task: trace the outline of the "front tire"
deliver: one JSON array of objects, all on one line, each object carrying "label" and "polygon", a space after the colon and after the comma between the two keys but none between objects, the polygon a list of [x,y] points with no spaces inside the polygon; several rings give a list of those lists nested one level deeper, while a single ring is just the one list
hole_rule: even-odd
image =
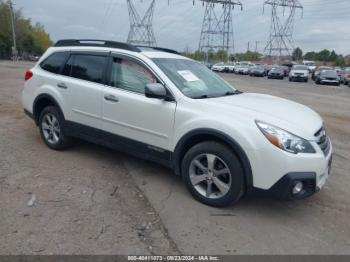
[{"label": "front tire", "polygon": [[46,145],[50,148],[54,150],[64,150],[72,145],[72,139],[66,135],[65,128],[65,121],[63,116],[57,108],[53,106],[49,106],[44,108],[41,113],[39,119],[39,127],[41,136]]},{"label": "front tire", "polygon": [[218,207],[227,206],[238,201],[242,197],[244,190],[244,177],[243,170],[237,157],[229,147],[217,142],[211,141],[197,144],[186,153],[182,162],[182,172],[183,178],[188,189],[195,199],[207,205]]}]

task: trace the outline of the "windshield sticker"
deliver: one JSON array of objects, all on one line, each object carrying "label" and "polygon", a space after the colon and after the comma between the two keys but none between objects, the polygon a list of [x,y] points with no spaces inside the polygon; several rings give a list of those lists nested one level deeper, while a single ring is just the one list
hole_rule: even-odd
[{"label": "windshield sticker", "polygon": [[180,74],[187,82],[191,82],[198,81],[201,80],[194,74],[189,70],[184,70],[180,71],[177,71],[179,75]]}]

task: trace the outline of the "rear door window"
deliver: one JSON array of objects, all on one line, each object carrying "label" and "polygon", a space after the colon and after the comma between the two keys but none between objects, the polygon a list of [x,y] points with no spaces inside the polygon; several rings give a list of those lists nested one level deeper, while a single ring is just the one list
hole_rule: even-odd
[{"label": "rear door window", "polygon": [[40,64],[40,67],[45,70],[52,73],[59,74],[61,70],[69,55],[69,52],[58,52],[51,55]]},{"label": "rear door window", "polygon": [[63,70],[63,75],[70,76],[75,78],[93,82],[98,83],[104,83],[104,74],[106,67],[107,58],[106,56],[75,54],[70,57],[70,58],[67,62]]}]

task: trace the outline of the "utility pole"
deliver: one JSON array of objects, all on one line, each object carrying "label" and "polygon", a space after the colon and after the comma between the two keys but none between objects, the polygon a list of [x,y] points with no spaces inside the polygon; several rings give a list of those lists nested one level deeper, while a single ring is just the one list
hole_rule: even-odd
[{"label": "utility pole", "polygon": [[255,53],[259,52],[258,51],[258,41],[255,41]]},{"label": "utility pole", "polygon": [[242,10],[242,4],[240,0],[200,0],[205,8],[205,12],[202,27],[199,45],[199,51],[205,53],[207,61],[208,62],[209,53],[212,53],[220,51],[224,51],[227,56],[225,59],[228,59],[230,53],[234,53],[234,44],[233,21],[233,10],[235,6],[240,6]]},{"label": "utility pole", "polygon": [[[266,4],[271,6],[271,19],[270,34],[269,39],[264,51],[267,56],[274,57],[291,56],[294,48],[293,34],[295,13],[297,9],[303,10],[303,6],[300,4],[299,0],[266,0],[264,3],[264,8]],[[286,15],[286,18],[282,20],[282,16],[280,12],[281,8],[283,11],[283,16]]]},{"label": "utility pole", "polygon": [[250,50],[250,41],[248,41],[248,48],[247,49],[249,53]]},{"label": "utility pole", "polygon": [[14,61],[16,61],[18,57],[18,53],[16,40],[15,23],[15,19],[14,14],[12,1],[10,0],[9,0],[10,14],[11,18],[12,32],[13,43],[12,50],[12,56]]}]

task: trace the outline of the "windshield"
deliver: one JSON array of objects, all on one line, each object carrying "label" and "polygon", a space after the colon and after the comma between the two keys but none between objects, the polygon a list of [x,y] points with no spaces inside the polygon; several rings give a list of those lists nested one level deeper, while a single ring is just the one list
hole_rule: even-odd
[{"label": "windshield", "polygon": [[329,77],[337,77],[337,75],[336,71],[332,70],[325,70],[320,73],[323,75]]},{"label": "windshield", "polygon": [[234,94],[239,92],[230,85],[215,73],[210,70],[201,64],[192,60],[180,59],[157,58],[153,60],[157,65],[177,87],[185,96],[192,98],[203,98],[216,97]]},{"label": "windshield", "polygon": [[283,69],[279,67],[280,68],[272,68],[271,71],[274,72],[283,72]]},{"label": "windshield", "polygon": [[295,66],[293,66],[293,70],[302,70],[306,71],[309,69],[305,66],[299,65]]}]

